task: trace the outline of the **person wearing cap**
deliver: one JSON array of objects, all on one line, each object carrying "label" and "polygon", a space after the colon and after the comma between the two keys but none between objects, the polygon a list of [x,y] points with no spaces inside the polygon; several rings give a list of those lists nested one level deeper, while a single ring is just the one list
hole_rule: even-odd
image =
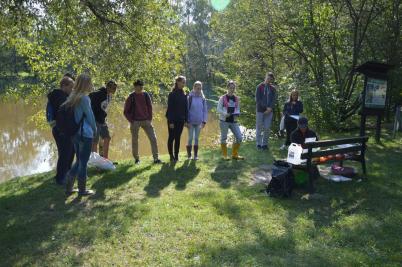
[{"label": "person wearing cap", "polygon": [[274,109],[277,97],[277,92],[276,87],[274,84],[274,75],[272,72],[268,72],[265,77],[265,81],[261,83],[257,86],[255,94],[256,106],[256,141],[257,149],[268,150],[268,142],[270,129],[272,122]]},{"label": "person wearing cap", "polygon": [[158,156],[157,138],[152,123],[152,103],[151,98],[149,94],[143,90],[144,82],[140,80],[134,81],[134,91],[128,97],[125,102],[124,109],[124,115],[130,123],[130,127],[132,138],[132,153],[135,160],[135,165],[140,163],[138,148],[138,136],[140,128],[142,128],[146,134],[150,142],[155,165],[156,164],[161,162]]},{"label": "person wearing cap", "polygon": [[[94,137],[92,147],[92,152],[97,152],[98,143],[102,148],[99,152],[100,155],[108,159],[109,145],[111,139],[108,126],[106,121],[107,113],[108,108],[112,99],[112,95],[116,92],[117,88],[117,83],[113,80],[109,80],[106,84],[106,86],[102,87],[96,91],[89,94],[92,109],[95,116],[97,131]],[[101,137],[102,141],[100,143],[99,140]]]},{"label": "person wearing cap", "polygon": [[317,134],[308,127],[308,122],[307,118],[303,117],[300,117],[297,123],[298,127],[292,132],[291,137],[291,142],[294,143],[304,146],[306,138],[316,138],[316,142],[319,139]]}]

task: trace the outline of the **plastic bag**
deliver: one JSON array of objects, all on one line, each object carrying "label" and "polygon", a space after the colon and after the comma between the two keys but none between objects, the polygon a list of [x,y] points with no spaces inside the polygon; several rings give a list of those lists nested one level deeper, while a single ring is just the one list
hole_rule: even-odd
[{"label": "plastic bag", "polygon": [[288,151],[287,162],[295,165],[299,165],[305,162],[305,160],[301,160],[301,156],[303,152],[303,150],[302,146],[294,143],[293,143],[288,147]]},{"label": "plastic bag", "polygon": [[114,165],[112,161],[101,156],[97,153],[96,152],[92,152],[89,159],[88,164],[90,166],[91,166],[104,170],[115,170],[116,168]]}]

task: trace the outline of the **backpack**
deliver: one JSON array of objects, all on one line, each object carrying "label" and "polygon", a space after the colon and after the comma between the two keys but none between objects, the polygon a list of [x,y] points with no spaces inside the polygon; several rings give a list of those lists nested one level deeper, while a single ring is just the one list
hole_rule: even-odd
[{"label": "backpack", "polygon": [[54,108],[50,101],[48,101],[46,107],[46,118],[48,123],[49,123],[55,120],[54,109]]},{"label": "backpack", "polygon": [[271,196],[278,197],[290,197],[295,184],[294,180],[294,176],[291,165],[285,161],[278,160],[274,162],[272,169],[272,178],[265,191]]},{"label": "backpack", "polygon": [[71,137],[75,135],[78,131],[81,126],[81,135],[83,131],[83,122],[85,117],[84,113],[79,123],[76,123],[74,113],[74,108],[70,107],[65,106],[67,105],[62,105],[59,109],[56,115],[56,126],[61,133],[69,137]]},{"label": "backpack", "polygon": [[356,170],[352,167],[342,167],[335,163],[336,164],[332,164],[331,168],[331,172],[335,175],[339,175],[351,178],[357,175]]}]

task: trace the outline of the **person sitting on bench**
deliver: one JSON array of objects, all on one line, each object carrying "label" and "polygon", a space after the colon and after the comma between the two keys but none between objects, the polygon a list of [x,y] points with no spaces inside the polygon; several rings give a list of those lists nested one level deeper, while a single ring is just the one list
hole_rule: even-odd
[{"label": "person sitting on bench", "polygon": [[298,125],[297,129],[292,132],[291,135],[291,143],[293,143],[300,144],[303,148],[307,137],[308,138],[315,138],[314,142],[319,140],[318,136],[315,132],[308,128],[308,122],[307,118],[303,117],[300,117],[298,121]]}]

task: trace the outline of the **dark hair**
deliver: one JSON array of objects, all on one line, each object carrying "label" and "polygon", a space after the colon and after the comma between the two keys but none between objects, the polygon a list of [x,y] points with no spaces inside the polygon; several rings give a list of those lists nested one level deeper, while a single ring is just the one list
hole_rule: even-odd
[{"label": "dark hair", "polygon": [[64,77],[68,77],[72,79],[74,82],[75,80],[75,78],[73,74],[69,72],[66,73],[62,76]]},{"label": "dark hair", "polygon": [[144,82],[141,80],[140,79],[136,80],[133,84],[135,86],[144,86]]},{"label": "dark hair", "polygon": [[299,91],[295,89],[293,89],[290,93],[289,98],[289,102],[292,102],[292,95],[293,93],[297,93],[298,98],[296,99],[299,100]]},{"label": "dark hair", "polygon": [[268,72],[266,73],[265,82],[266,82],[268,77],[271,77],[274,81],[275,79],[275,77],[273,73],[272,72]]},{"label": "dark hair", "polygon": [[62,87],[70,85],[72,83],[74,83],[74,81],[71,77],[67,76],[64,76],[60,82],[60,88],[62,88]]},{"label": "dark hair", "polygon": [[177,84],[177,82],[181,81],[185,81],[186,79],[186,77],[182,75],[180,75],[176,77],[175,80],[175,84],[172,90],[174,90],[178,89]]},{"label": "dark hair", "polygon": [[106,83],[106,87],[116,86],[117,85],[115,81],[114,80],[110,80]]}]

